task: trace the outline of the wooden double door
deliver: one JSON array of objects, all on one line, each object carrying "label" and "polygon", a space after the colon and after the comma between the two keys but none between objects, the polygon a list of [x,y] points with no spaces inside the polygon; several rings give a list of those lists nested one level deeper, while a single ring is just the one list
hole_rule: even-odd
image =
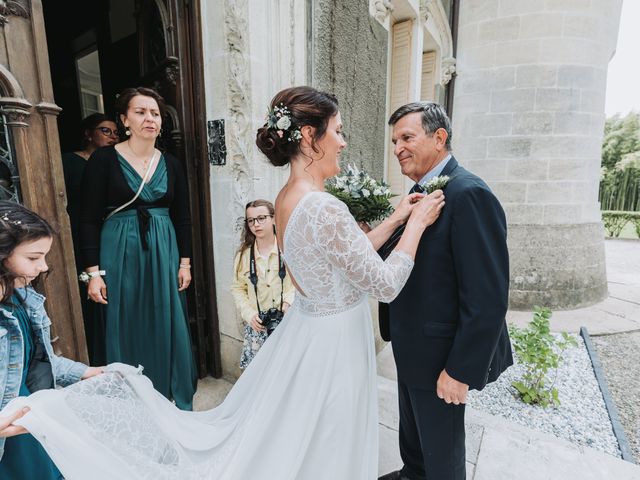
[{"label": "wooden double door", "polygon": [[[86,360],[86,348],[66,202],[60,153],[79,149],[81,119],[97,110],[113,116],[113,106],[118,92],[128,87],[145,86],[155,88],[167,101],[168,115],[163,124],[162,146],[183,161],[189,184],[193,231],[193,283],[188,294],[189,318],[193,343],[200,374],[221,375],[219,336],[215,288],[211,216],[210,173],[207,152],[199,2],[183,0],[105,0],[101,2],[41,0],[21,0],[0,3],[0,130],[0,176],[10,177],[9,184],[0,179],[0,186],[30,207],[57,223],[61,234],[48,258],[52,270],[42,287],[49,299],[48,310],[53,319],[57,351],[71,357]],[[71,22],[70,18],[79,18],[83,22]],[[83,15],[70,15],[71,10]]]}]

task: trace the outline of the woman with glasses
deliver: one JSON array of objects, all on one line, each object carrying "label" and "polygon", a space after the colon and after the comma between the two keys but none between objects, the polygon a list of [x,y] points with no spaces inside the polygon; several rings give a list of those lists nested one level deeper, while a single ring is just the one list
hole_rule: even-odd
[{"label": "woman with glasses", "polygon": [[[80,126],[81,138],[81,150],[65,153],[62,157],[67,199],[67,210],[70,222],[77,269],[78,274],[82,271],[79,249],[80,242],[79,235],[79,219],[81,200],[82,179],[88,159],[95,150],[101,147],[115,145],[119,140],[116,123],[112,119],[101,113],[94,113],[83,119]],[[91,364],[105,364],[104,323],[100,309],[92,302],[88,302],[86,284],[80,283],[81,304],[83,313],[86,339]]]},{"label": "woman with glasses", "polygon": [[156,390],[175,403],[180,409],[191,410],[197,380],[187,316],[185,291],[191,282],[191,225],[187,184],[182,164],[173,156],[154,147],[160,134],[165,107],[164,99],[152,89],[140,87],[126,89],[118,96],[115,108],[126,136],[125,140],[113,146],[98,149],[92,154],[84,174],[80,230],[82,262],[89,298],[104,307],[106,332],[106,363],[120,362],[144,367],[144,374],[151,379]]},{"label": "woman with glasses", "polygon": [[[267,338],[267,326],[260,318],[260,312],[286,312],[293,300],[295,290],[281,262],[281,256],[276,242],[273,204],[266,200],[257,199],[246,204],[245,211],[245,219],[242,243],[235,257],[233,282],[231,288],[237,309],[244,323],[244,342],[240,362],[240,368],[245,369]],[[252,250],[255,268],[256,282],[255,288],[251,278]],[[279,278],[280,270],[285,275],[283,279]]]}]

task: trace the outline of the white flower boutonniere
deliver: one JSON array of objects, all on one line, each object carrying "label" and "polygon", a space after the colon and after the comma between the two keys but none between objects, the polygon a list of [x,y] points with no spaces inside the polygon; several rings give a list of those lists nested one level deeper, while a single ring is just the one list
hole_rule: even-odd
[{"label": "white flower boutonniere", "polygon": [[434,177],[428,181],[421,185],[425,191],[426,194],[429,194],[436,190],[440,189],[444,189],[444,188],[450,180],[449,176],[443,175],[445,176],[438,176]]}]

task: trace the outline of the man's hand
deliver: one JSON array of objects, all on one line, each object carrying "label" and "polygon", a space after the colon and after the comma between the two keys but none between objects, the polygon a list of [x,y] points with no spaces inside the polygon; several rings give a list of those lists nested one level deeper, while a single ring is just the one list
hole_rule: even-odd
[{"label": "man's hand", "polygon": [[469,386],[456,380],[449,376],[444,368],[437,381],[437,394],[439,398],[444,400],[448,404],[452,403],[457,405],[466,403],[466,397],[468,392]]},{"label": "man's hand", "polygon": [[0,438],[5,438],[27,433],[27,430],[21,426],[13,425],[13,422],[20,418],[30,410],[27,406],[7,417],[0,417]]}]

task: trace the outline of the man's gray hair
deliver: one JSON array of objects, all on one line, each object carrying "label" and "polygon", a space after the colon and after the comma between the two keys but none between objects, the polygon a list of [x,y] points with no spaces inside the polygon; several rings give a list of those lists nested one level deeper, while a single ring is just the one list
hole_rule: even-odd
[{"label": "man's gray hair", "polygon": [[396,124],[401,118],[409,114],[418,112],[422,112],[422,124],[424,131],[428,134],[433,134],[438,128],[443,128],[448,134],[445,146],[447,150],[451,151],[451,142],[452,134],[450,121],[443,107],[437,103],[429,102],[413,102],[399,107],[390,117],[388,124],[392,126]]}]

